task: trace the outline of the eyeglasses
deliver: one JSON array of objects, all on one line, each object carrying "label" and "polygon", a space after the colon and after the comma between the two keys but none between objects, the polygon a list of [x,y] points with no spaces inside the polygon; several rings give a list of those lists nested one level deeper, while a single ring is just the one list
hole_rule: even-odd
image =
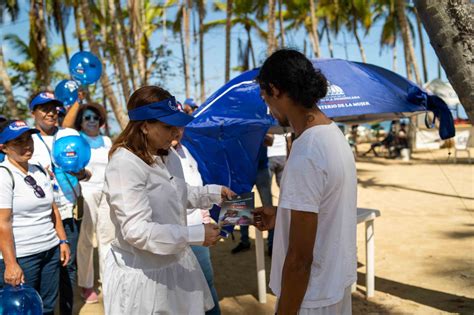
[{"label": "eyeglasses", "polygon": [[25,183],[26,183],[34,189],[35,196],[38,198],[43,198],[45,197],[45,193],[41,187],[37,185],[37,183],[35,179],[30,175],[27,175],[24,179]]},{"label": "eyeglasses", "polygon": [[83,119],[87,121],[99,121],[100,119],[101,118],[95,115],[90,115],[88,116],[84,116]]}]

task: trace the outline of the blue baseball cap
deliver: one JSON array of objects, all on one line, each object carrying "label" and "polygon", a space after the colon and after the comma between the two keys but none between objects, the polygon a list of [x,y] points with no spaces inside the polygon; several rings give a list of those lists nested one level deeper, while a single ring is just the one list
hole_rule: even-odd
[{"label": "blue baseball cap", "polygon": [[41,132],[39,130],[34,128],[30,128],[24,121],[20,120],[14,120],[0,132],[0,144],[4,144],[9,141],[13,140],[19,137],[26,132],[37,133]]},{"label": "blue baseball cap", "polygon": [[164,123],[172,126],[183,127],[192,121],[194,117],[185,113],[181,111],[174,97],[172,97],[162,101],[149,104],[136,108],[132,110],[128,111],[128,115],[131,121],[158,120]]},{"label": "blue baseball cap", "polygon": [[187,98],[184,102],[185,105],[188,105],[192,107],[193,108],[198,108],[198,106],[194,100],[193,98]]},{"label": "blue baseball cap", "polygon": [[53,93],[51,92],[42,92],[33,98],[29,105],[30,111],[33,111],[35,108],[37,106],[52,102],[57,104],[57,106],[63,106],[63,103],[55,98]]}]

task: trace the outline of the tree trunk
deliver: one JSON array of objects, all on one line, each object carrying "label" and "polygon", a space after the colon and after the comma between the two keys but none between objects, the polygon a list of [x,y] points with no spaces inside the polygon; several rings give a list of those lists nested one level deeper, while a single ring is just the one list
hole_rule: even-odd
[{"label": "tree trunk", "polygon": [[392,68],[393,72],[397,72],[397,50],[396,41],[395,39],[392,48],[393,59]]},{"label": "tree trunk", "polygon": [[413,44],[411,34],[405,12],[406,7],[405,0],[396,0],[396,5],[397,17],[401,30],[404,47],[405,56],[407,72],[410,73],[407,77],[411,80],[411,69],[412,65],[414,70],[415,75],[415,79],[417,84],[421,84],[421,80],[418,69],[416,59],[414,52]]},{"label": "tree trunk", "polygon": [[310,8],[311,28],[311,34],[310,38],[313,46],[313,50],[316,57],[319,58],[321,57],[319,38],[317,30],[318,26],[318,20],[316,16],[316,9],[315,2],[314,0],[310,0]]},{"label": "tree trunk", "polygon": [[285,47],[285,31],[284,26],[283,9],[282,0],[278,0],[279,16],[279,23],[280,33],[281,43],[281,47]]},{"label": "tree trunk", "polygon": [[355,17],[352,17],[352,21],[353,25],[352,30],[360,51],[362,62],[364,63],[368,62],[366,60],[365,52],[361,41],[357,32],[357,22]]},{"label": "tree trunk", "polygon": [[[126,126],[128,122],[128,118],[125,114],[123,108],[115,96],[108,76],[107,71],[106,63],[102,60],[103,71],[100,80],[106,95],[114,112],[117,121],[122,129]],[[88,0],[81,0],[82,11],[83,15],[86,33],[92,53],[99,57],[100,55],[99,46],[94,35],[93,30],[93,24],[91,15],[87,8]]]},{"label": "tree trunk", "polygon": [[131,9],[129,12],[131,19],[132,33],[134,37],[135,53],[135,59],[138,64],[138,71],[140,78],[140,82],[142,86],[146,84],[146,69],[144,57],[144,52],[142,42],[142,37],[143,33],[142,28],[142,0],[132,0],[131,3]]},{"label": "tree trunk", "polygon": [[77,37],[79,46],[79,50],[82,51],[84,50],[83,44],[83,40],[81,34],[80,26],[81,16],[81,5],[79,1],[80,0],[75,0],[74,3],[73,8],[75,24],[76,35]]},{"label": "tree trunk", "polygon": [[429,81],[428,74],[426,62],[426,57],[422,29],[422,25],[421,20],[417,11],[415,7],[415,12],[417,24],[417,28],[419,39],[420,45],[420,49],[422,60],[422,64],[424,81],[426,83]]},{"label": "tree trunk", "polygon": [[133,61],[132,57],[130,44],[128,38],[127,30],[125,26],[120,0],[115,0],[115,4],[117,16],[119,24],[122,42],[122,45],[124,49],[127,61],[128,69],[130,76],[133,91],[135,91],[138,85],[136,79]]},{"label": "tree trunk", "polygon": [[470,120],[471,124],[474,124],[474,85],[471,83],[474,82],[472,59],[474,61],[474,44],[472,40],[473,36],[472,19],[474,15],[474,9],[470,1],[466,0],[459,1],[447,0],[432,1],[424,0],[416,0],[415,4],[423,24],[441,64],[445,71],[449,80],[456,92]]},{"label": "tree trunk", "polygon": [[63,20],[61,14],[61,5],[60,1],[54,1],[53,4],[56,8],[56,9],[52,11],[56,14],[55,19],[57,22],[59,27],[63,48],[66,61],[68,65],[70,61],[69,54],[67,44],[67,38],[66,40],[64,25]]},{"label": "tree trunk", "polygon": [[268,0],[268,23],[267,44],[267,54],[268,56],[272,54],[275,50],[276,49],[275,36],[275,0]]},{"label": "tree trunk", "polygon": [[228,82],[230,78],[230,68],[231,40],[232,16],[232,11],[233,1],[231,0],[227,0],[226,15],[226,22],[225,37],[226,35],[225,42],[225,81],[224,83]]},{"label": "tree trunk", "polygon": [[37,73],[37,79],[40,89],[50,89],[49,52],[47,42],[46,26],[44,16],[44,0],[31,0],[30,11],[30,39],[33,43],[33,51],[32,53],[35,66]]},{"label": "tree trunk", "polygon": [[108,0],[110,22],[112,30],[112,36],[114,48],[116,55],[117,64],[119,72],[120,80],[125,100],[127,103],[131,94],[130,92],[129,79],[127,75],[124,58],[121,52],[119,40],[118,24],[117,20],[116,9],[114,0]]},{"label": "tree trunk", "polygon": [[[183,59],[185,86],[185,90],[186,98],[189,98],[191,93],[190,90],[190,49],[191,45],[190,36],[190,12],[191,4],[189,0],[185,0],[183,4],[183,20],[184,34]],[[180,34],[183,30],[182,28]]]},{"label": "tree trunk", "polygon": [[256,62],[255,55],[251,38],[251,30],[250,25],[246,25],[245,28],[247,33],[248,41],[248,49],[249,49],[252,60],[252,62],[253,68],[251,69],[255,68],[256,66]]},{"label": "tree trunk", "polygon": [[331,58],[334,58],[334,54],[333,47],[330,34],[329,25],[327,18],[326,16],[324,19],[324,23],[327,39],[328,44],[328,48],[330,55]]},{"label": "tree trunk", "polygon": [[[100,10],[101,15],[104,20],[104,22],[100,23],[100,27],[101,37],[98,38],[102,40],[103,46],[103,51],[105,52],[106,51],[108,34],[107,33],[107,22],[106,2],[109,0],[99,0]],[[105,53],[104,53],[104,57],[105,57]]]},{"label": "tree trunk", "polygon": [[198,0],[199,25],[199,50],[200,72],[200,100],[202,104],[204,102],[206,97],[205,92],[205,87],[204,64],[204,17],[205,11],[204,4],[204,0]]},{"label": "tree trunk", "polygon": [[7,69],[3,53],[2,46],[0,43],[0,79],[2,80],[2,84],[4,89],[4,93],[6,98],[8,110],[9,110],[9,116],[11,116],[11,118],[18,118],[18,111],[14,98],[12,86],[10,78],[7,72]]}]

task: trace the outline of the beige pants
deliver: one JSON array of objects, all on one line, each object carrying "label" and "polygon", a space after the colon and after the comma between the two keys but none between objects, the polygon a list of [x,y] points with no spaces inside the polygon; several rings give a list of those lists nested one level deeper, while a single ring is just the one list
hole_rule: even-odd
[{"label": "beige pants", "polygon": [[84,203],[84,213],[78,243],[77,256],[78,278],[78,286],[85,288],[92,288],[94,284],[94,269],[93,256],[94,248],[93,244],[94,232],[96,234],[99,256],[99,269],[100,279],[102,279],[103,269],[106,255],[110,248],[110,244],[113,240],[115,236],[115,230],[110,218],[110,210],[104,194],[99,190],[95,190],[83,189]]},{"label": "beige pants", "polygon": [[344,296],[342,300],[335,304],[323,307],[317,308],[301,308],[298,313],[298,315],[351,315],[352,313],[351,287],[352,286],[348,286],[344,292]]}]

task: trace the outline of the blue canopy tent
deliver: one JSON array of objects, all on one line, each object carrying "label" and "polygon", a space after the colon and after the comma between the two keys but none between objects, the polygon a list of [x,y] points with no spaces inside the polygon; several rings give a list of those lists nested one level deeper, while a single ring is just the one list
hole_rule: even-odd
[{"label": "blue canopy tent", "polygon": [[[196,159],[204,182],[230,186],[237,194],[252,190],[256,177],[258,152],[268,128],[276,124],[273,118],[269,115],[268,110],[260,95],[259,86],[254,80],[259,70],[255,69],[241,74],[227,83],[206,100],[195,113],[195,120],[186,127],[183,142]],[[443,139],[454,136],[454,124],[448,108],[444,102],[435,96],[429,95],[412,82],[395,73],[377,66],[337,59],[321,59],[313,61],[314,67],[320,69],[329,81],[328,95],[317,105],[326,115],[336,121],[356,123],[397,119],[408,116],[416,112],[433,111],[440,120],[440,134]]]}]

